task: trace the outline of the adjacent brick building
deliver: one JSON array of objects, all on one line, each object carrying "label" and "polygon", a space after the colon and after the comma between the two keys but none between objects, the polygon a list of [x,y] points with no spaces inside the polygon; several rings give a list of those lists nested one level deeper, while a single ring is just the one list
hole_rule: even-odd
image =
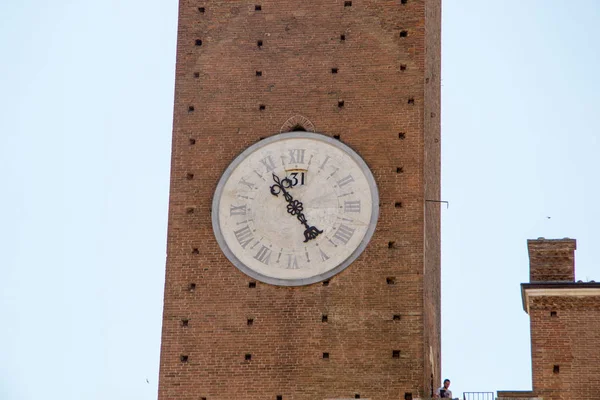
[{"label": "adjacent brick building", "polygon": [[[440,60],[441,0],[255,0],[180,0],[178,35],[167,259],[159,389],[159,400],[287,400],[356,398],[405,399],[428,397],[440,381],[440,159]],[[380,216],[376,231],[365,251],[352,265],[328,281],[300,287],[281,287],[254,281],[232,265],[219,249],[211,225],[211,201],[219,178],[230,162],[244,149],[263,138],[291,130],[315,131],[341,140],[360,154],[374,174],[380,194]]]},{"label": "adjacent brick building", "polygon": [[568,400],[594,400],[599,397],[600,379],[600,284],[595,282],[575,282],[575,272],[574,255],[577,243],[572,239],[549,240],[542,238],[528,241],[530,264],[530,282],[522,284],[523,307],[530,317],[532,364],[533,390],[528,392],[498,391],[498,400],[519,399]]}]

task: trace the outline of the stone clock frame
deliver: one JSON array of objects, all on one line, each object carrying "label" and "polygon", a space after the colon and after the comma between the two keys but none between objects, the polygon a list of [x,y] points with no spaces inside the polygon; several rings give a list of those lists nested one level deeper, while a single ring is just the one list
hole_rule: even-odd
[{"label": "stone clock frame", "polygon": [[[212,204],[212,222],[214,234],[221,249],[227,258],[240,270],[247,275],[258,280],[269,284],[281,286],[303,286],[323,281],[341,272],[360,256],[368,244],[374,232],[378,220],[379,210],[379,197],[376,182],[366,162],[353,149],[337,140],[319,133],[299,132],[289,132],[275,135],[262,140],[249,147],[237,156],[227,168],[221,177],[215,191]],[[228,245],[222,231],[219,216],[219,208],[223,190],[230,176],[243,161],[256,151],[274,142],[298,138],[321,141],[342,151],[358,165],[369,186],[371,197],[371,217],[366,231],[358,246],[352,251],[350,255],[336,266],[320,274],[306,278],[294,279],[282,279],[264,275],[249,267],[237,257]]]}]

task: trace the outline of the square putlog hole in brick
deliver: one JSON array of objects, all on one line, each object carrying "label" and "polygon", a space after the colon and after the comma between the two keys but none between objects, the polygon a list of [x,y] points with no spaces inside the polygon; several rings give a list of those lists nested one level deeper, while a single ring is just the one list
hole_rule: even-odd
[{"label": "square putlog hole in brick", "polygon": [[266,106],[261,104],[260,106],[259,104],[259,109],[260,111],[264,111],[266,108]]},{"label": "square putlog hole in brick", "polygon": [[352,1],[345,1],[344,3],[344,7],[351,7],[352,5]]},{"label": "square putlog hole in brick", "polygon": [[404,132],[400,132],[399,134],[398,132],[398,137],[400,140],[404,140],[406,138],[406,134]]},{"label": "square putlog hole in brick", "polygon": [[255,5],[255,11],[262,11],[262,6],[260,5]]},{"label": "square putlog hole in brick", "polygon": [[345,106],[345,102],[343,100],[339,100],[341,101],[338,101],[338,108],[343,108]]},{"label": "square putlog hole in brick", "polygon": [[205,13],[206,9],[205,11],[205,7],[199,7],[198,10],[200,13]]},{"label": "square putlog hole in brick", "polygon": [[249,281],[248,287],[251,288],[256,288],[256,282],[254,281],[250,282]]},{"label": "square putlog hole in brick", "polygon": [[252,359],[252,355],[248,353],[246,354],[245,355],[245,359],[246,361],[250,361]]},{"label": "square putlog hole in brick", "polygon": [[396,282],[395,277],[387,277],[386,279],[386,283],[389,285],[395,285]]},{"label": "square putlog hole in brick", "polygon": [[346,36],[345,34],[341,34],[340,37],[340,41],[344,41],[346,40]]},{"label": "square putlog hole in brick", "polygon": [[323,323],[327,323],[328,321],[328,315],[324,315],[326,314],[322,315],[322,321]]},{"label": "square putlog hole in brick", "polygon": [[325,286],[329,286],[330,281],[328,280],[326,280],[322,282],[322,285]]},{"label": "square putlog hole in brick", "polygon": [[393,350],[392,354],[392,358],[400,358],[400,350]]},{"label": "square putlog hole in brick", "polygon": [[401,320],[401,315],[397,314],[395,314],[392,319],[395,321],[397,321]]},{"label": "square putlog hole in brick", "polygon": [[332,68],[331,71],[332,74],[337,74],[338,72],[338,68]]},{"label": "square putlog hole in brick", "polygon": [[262,75],[262,71],[256,71],[255,74],[257,77],[261,77]]},{"label": "square putlog hole in brick", "polygon": [[196,143],[196,139],[192,138],[189,139],[189,144],[191,145],[195,145]]},{"label": "square putlog hole in brick", "polygon": [[185,319],[184,319],[182,320],[181,321],[182,327],[188,327],[189,325],[189,320]]},{"label": "square putlog hole in brick", "polygon": [[283,396],[281,395],[277,395],[276,398],[276,400],[283,400]]},{"label": "square putlog hole in brick", "polygon": [[203,43],[202,40],[198,39],[195,40],[195,45],[198,46],[202,46]]},{"label": "square putlog hole in brick", "polygon": [[263,45],[263,41],[262,40],[259,40],[257,41],[257,45],[260,49]]},{"label": "square putlog hole in brick", "polygon": [[404,38],[408,36],[408,32],[405,30],[404,30],[400,32],[400,37]]},{"label": "square putlog hole in brick", "polygon": [[325,359],[329,359],[330,356],[328,352],[324,352],[322,355],[322,358]]},{"label": "square putlog hole in brick", "polygon": [[200,77],[200,73],[198,72],[194,72],[193,76],[195,77],[193,78],[198,78]]},{"label": "square putlog hole in brick", "polygon": [[189,358],[188,355],[181,355],[180,357],[180,361],[183,363],[187,363]]},{"label": "square putlog hole in brick", "polygon": [[252,326],[254,321],[254,319],[250,318],[248,319],[247,320],[247,326]]},{"label": "square putlog hole in brick", "polygon": [[560,368],[559,365],[554,365],[553,368],[553,372],[554,374],[558,374],[560,372]]}]

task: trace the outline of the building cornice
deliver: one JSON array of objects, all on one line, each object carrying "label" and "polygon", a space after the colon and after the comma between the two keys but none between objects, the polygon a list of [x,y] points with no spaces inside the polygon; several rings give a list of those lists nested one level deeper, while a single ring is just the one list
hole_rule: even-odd
[{"label": "building cornice", "polygon": [[524,311],[529,314],[529,310],[530,298],[543,296],[548,297],[579,297],[600,296],[600,283],[594,282],[541,282],[537,283],[525,283],[521,284],[522,299]]}]

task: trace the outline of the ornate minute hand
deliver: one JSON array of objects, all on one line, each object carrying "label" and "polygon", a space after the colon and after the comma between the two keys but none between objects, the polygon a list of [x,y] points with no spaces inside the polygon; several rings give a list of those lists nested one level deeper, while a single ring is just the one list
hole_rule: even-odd
[{"label": "ornate minute hand", "polygon": [[270,193],[277,197],[281,192],[287,202],[287,212],[296,216],[300,223],[305,226],[304,236],[305,238],[304,242],[314,239],[323,232],[314,226],[309,226],[309,225],[303,212],[303,206],[302,202],[298,200],[294,200],[291,194],[285,189],[289,189],[292,185],[292,181],[286,177],[282,180],[275,174],[273,174],[274,185],[270,186]]}]

